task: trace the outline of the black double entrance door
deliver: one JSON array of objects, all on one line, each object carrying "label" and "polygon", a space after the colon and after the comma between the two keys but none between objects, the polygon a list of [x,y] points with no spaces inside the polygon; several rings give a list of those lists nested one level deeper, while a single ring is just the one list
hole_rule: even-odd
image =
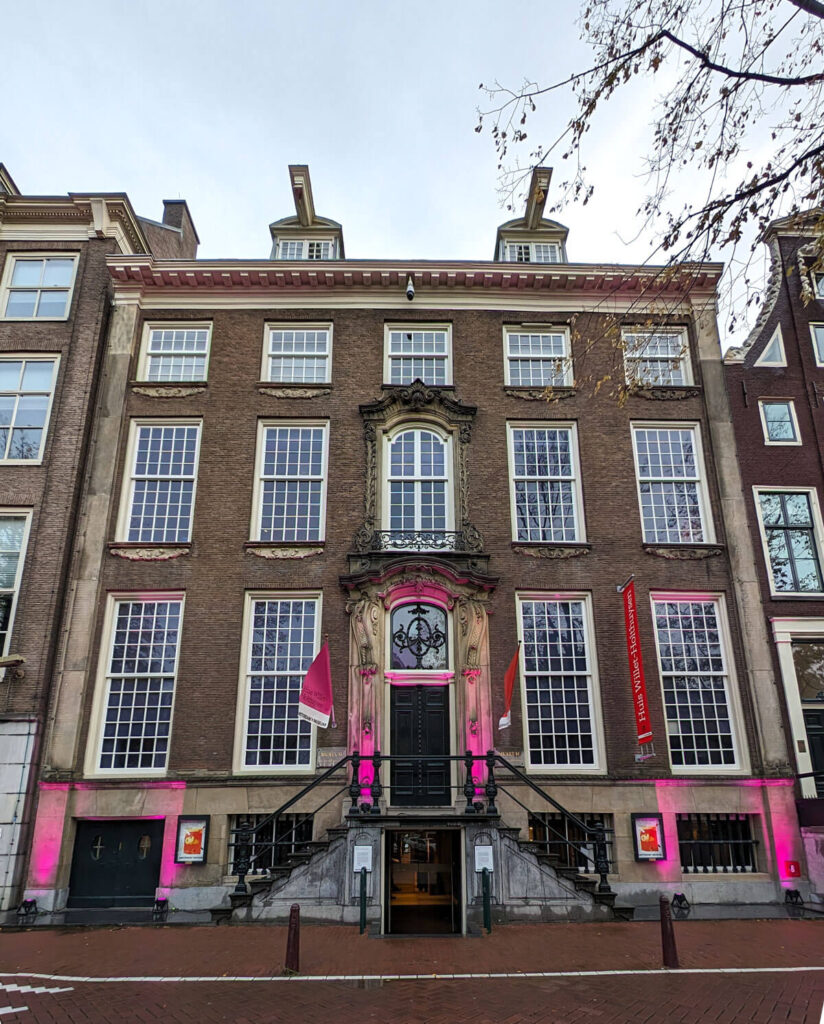
[{"label": "black double entrance door", "polygon": [[813,770],[816,774],[816,784],[818,797],[824,797],[824,707],[814,708],[807,706],[803,711],[809,749]]},{"label": "black double entrance door", "polygon": [[452,803],[450,761],[442,758],[449,753],[449,689],[447,685],[425,685],[399,686],[391,686],[391,718],[390,739],[392,756],[390,782],[391,788],[390,801],[394,806],[443,806]]},{"label": "black double entrance door", "polygon": [[78,820],[72,865],[68,906],[76,908],[137,907],[153,905],[159,878],[164,824],[163,820],[142,819],[138,820]]}]

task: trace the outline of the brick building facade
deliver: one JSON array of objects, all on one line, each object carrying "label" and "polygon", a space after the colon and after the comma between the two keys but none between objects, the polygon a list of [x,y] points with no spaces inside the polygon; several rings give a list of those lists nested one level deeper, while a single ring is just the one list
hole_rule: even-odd
[{"label": "brick building facade", "polygon": [[[296,897],[309,917],[358,920],[357,865],[368,863],[368,916],[385,931],[467,930],[480,919],[484,862],[492,867],[492,901],[501,919],[603,916],[615,900],[627,906],[655,902],[661,889],[686,892],[694,903],[780,901],[788,863],[802,863],[789,762],[758,591],[715,321],[716,263],[658,279],[655,269],[568,263],[566,228],[542,216],[549,174],[537,173],[524,216],[500,228],[492,262],[346,260],[340,225],[315,213],[307,167],[292,167],[296,215],[274,223],[271,259],[232,262],[112,254],[107,260],[114,300],[72,585],[84,596],[66,611],[67,655],[55,681],[27,893],[46,910],[168,899],[174,908],[278,917]],[[653,744],[637,742],[620,585],[634,579]],[[328,637],[337,724],[320,731],[297,716],[299,683]],[[510,729],[502,730],[505,672],[521,643]],[[624,402],[592,381],[608,373],[629,382]],[[252,891],[232,893],[239,873],[252,876]],[[600,828],[606,828],[609,864],[601,864]],[[350,784],[354,751],[364,760]]]}]

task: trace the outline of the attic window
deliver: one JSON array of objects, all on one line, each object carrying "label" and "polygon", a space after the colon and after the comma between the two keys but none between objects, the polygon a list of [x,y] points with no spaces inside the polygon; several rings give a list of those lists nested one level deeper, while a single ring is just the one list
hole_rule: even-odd
[{"label": "attic window", "polygon": [[504,257],[506,262],[529,263],[560,263],[560,249],[558,243],[519,242],[520,243],[506,243],[504,247]]},{"label": "attic window", "polygon": [[298,240],[285,240],[278,243],[278,259],[287,260],[324,260],[332,258],[333,254],[332,249],[333,244],[330,240],[322,241]]}]

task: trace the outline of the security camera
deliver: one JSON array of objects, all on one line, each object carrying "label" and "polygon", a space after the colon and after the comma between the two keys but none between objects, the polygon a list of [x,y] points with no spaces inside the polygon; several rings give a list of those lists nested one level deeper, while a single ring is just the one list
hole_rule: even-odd
[{"label": "security camera", "polygon": [[413,301],[415,294],[414,284],[411,276],[409,276],[407,281],[406,290],[406,296],[409,301]]}]

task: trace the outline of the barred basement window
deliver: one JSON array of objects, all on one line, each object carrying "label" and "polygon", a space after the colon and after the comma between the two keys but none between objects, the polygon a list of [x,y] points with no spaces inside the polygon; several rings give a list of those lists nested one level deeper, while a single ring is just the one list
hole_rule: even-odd
[{"label": "barred basement window", "polygon": [[583,540],[583,519],[580,494],[576,435],[574,425],[540,425],[509,426],[514,540],[531,542],[575,542]]},{"label": "barred basement window", "polygon": [[253,538],[257,540],[288,543],[323,540],[325,520],[327,424],[264,424],[260,426],[258,445],[258,482],[256,507],[256,522],[253,528]]},{"label": "barred basement window", "polygon": [[[538,845],[541,852],[557,858],[561,866],[576,868],[580,873],[595,873],[594,857],[595,853],[592,838],[562,814],[554,812],[530,813],[528,817],[528,829],[529,841]],[[605,826],[607,853],[610,871],[614,871],[613,828],[613,816],[609,814],[579,814],[578,816],[589,829],[599,824]]]},{"label": "barred basement window", "polygon": [[752,816],[741,814],[676,814],[681,868],[683,873],[749,873],[758,871],[756,851],[759,842],[753,838]]},{"label": "barred basement window", "polygon": [[[284,814],[278,819],[276,830],[274,819],[270,820],[255,836],[251,852],[251,864],[249,874],[253,875],[262,874],[274,867],[283,863],[293,854],[305,852],[313,834],[313,815],[297,814]],[[249,822],[254,827],[267,818],[269,814],[237,815],[230,817],[230,829],[236,829],[244,821]],[[230,831],[228,850],[228,874],[233,875],[237,874],[234,861],[237,836]]]},{"label": "barred basement window", "polygon": [[633,426],[632,433],[636,459],[638,485],[644,543],[692,544],[710,541],[709,517],[706,511],[708,504],[704,488],[699,432],[697,425],[677,424],[641,424]]}]

